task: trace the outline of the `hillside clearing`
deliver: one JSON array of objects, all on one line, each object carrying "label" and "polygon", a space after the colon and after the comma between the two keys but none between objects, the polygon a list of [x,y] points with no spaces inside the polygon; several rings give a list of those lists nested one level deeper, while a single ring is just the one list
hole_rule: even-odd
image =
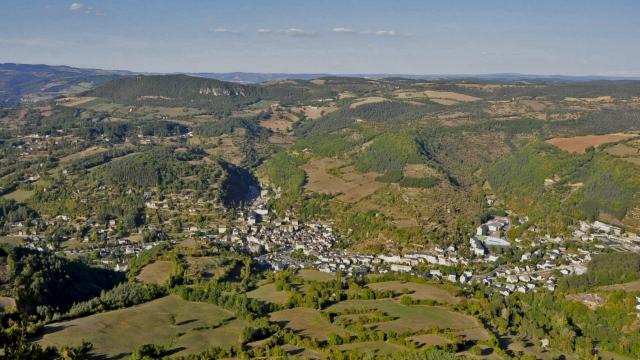
[{"label": "hillside clearing", "polygon": [[142,282],[156,284],[160,285],[166,282],[169,278],[171,274],[173,267],[172,263],[169,261],[157,261],[145,266],[140,273],[136,278],[138,280]]},{"label": "hillside clearing", "polygon": [[[306,185],[306,189],[313,192],[332,194],[337,195],[338,199],[345,202],[354,203],[373,193],[383,186],[383,184],[375,180],[380,174],[372,172],[362,173],[357,172],[353,166],[346,166],[345,162],[341,160],[329,158],[323,158],[319,159],[312,159],[303,168],[307,174],[308,180]],[[340,168],[340,176],[333,175],[328,171],[335,168]]]}]

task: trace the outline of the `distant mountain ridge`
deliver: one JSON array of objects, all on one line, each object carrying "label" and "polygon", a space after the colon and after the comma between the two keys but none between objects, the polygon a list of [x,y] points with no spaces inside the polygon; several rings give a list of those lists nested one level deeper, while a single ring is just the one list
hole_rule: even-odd
[{"label": "distant mountain ridge", "polygon": [[107,83],[112,80],[139,75],[185,75],[202,78],[211,79],[246,85],[285,80],[309,80],[330,77],[343,77],[377,79],[383,79],[387,78],[431,81],[456,79],[474,81],[489,81],[504,82],[527,81],[556,82],[578,82],[620,80],[640,80],[640,76],[587,76],[543,75],[510,73],[498,74],[435,74],[431,75],[401,74],[341,74],[319,73],[272,73],[240,72],[222,73],[204,72],[159,74],[155,73],[145,73],[122,70],[111,70],[78,68],[61,65],[27,64],[5,63],[0,65],[0,106],[15,106],[23,103],[49,99],[59,96],[71,95],[86,91]]},{"label": "distant mountain ridge", "polygon": [[83,69],[66,66],[58,66],[6,63],[0,65],[0,106],[13,106],[28,102],[32,102],[49,99],[58,96],[75,94],[124,76],[135,74],[128,71],[92,69]]},{"label": "distant mountain ridge", "polygon": [[121,78],[110,82],[87,92],[86,95],[110,99],[119,103],[133,105],[150,105],[205,108],[217,112],[223,113],[231,111],[243,105],[251,104],[261,100],[272,100],[284,103],[289,103],[303,100],[327,98],[334,95],[331,91],[321,86],[306,81],[272,82],[257,84],[246,84],[181,74],[171,74],[167,75],[138,75]]}]

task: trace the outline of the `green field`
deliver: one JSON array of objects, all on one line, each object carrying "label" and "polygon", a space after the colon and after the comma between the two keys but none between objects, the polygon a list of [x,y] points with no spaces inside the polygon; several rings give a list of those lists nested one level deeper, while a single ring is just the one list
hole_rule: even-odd
[{"label": "green field", "polygon": [[351,308],[377,309],[395,318],[395,320],[374,324],[371,327],[375,329],[384,331],[391,330],[398,332],[411,331],[418,331],[424,329],[429,329],[437,327],[443,329],[447,328],[461,330],[466,329],[475,328],[480,326],[474,318],[460,313],[453,312],[444,308],[435,306],[409,305],[403,305],[391,300],[347,300],[334,305],[327,310],[339,313],[344,309]]},{"label": "green field", "polygon": [[137,277],[136,277],[139,281],[147,283],[157,284],[159,285],[165,283],[169,278],[172,272],[173,268],[172,262],[168,261],[157,261],[145,266]]},{"label": "green field", "polygon": [[247,293],[247,297],[254,298],[259,300],[276,304],[285,304],[289,297],[287,292],[283,291],[278,291],[274,283],[268,283],[261,286],[254,290]]},{"label": "green field", "polygon": [[324,318],[319,311],[308,308],[294,308],[275,312],[271,314],[271,320],[280,324],[296,332],[302,336],[311,337],[322,341],[327,339],[327,335],[332,332],[341,335],[346,335],[347,331],[331,324],[328,319]]},{"label": "green field", "polygon": [[408,349],[400,345],[395,344],[382,341],[372,341],[368,342],[363,342],[347,344],[337,346],[337,349],[344,351],[356,350],[360,353],[365,354],[369,353],[378,356],[383,356],[392,354],[396,352],[402,351],[406,351]]},{"label": "green field", "polygon": [[309,269],[302,269],[297,274],[303,279],[309,281],[322,281],[320,282],[328,281],[337,279],[335,274],[322,272],[317,270]]},{"label": "green field", "polygon": [[8,199],[12,199],[18,202],[22,203],[28,200],[33,196],[34,192],[35,191],[20,189],[15,190],[15,191],[8,193],[4,195],[3,196]]},{"label": "green field", "polygon": [[[43,345],[78,345],[84,340],[91,342],[94,346],[94,355],[115,358],[125,358],[127,354],[141,345],[150,343],[163,345],[178,355],[199,352],[213,346],[227,347],[238,343],[240,334],[246,324],[243,320],[233,319],[233,313],[214,305],[187,301],[172,295],[137,306],[48,325],[44,329],[44,335],[37,341]],[[175,322],[171,321],[172,314],[175,318]]]},{"label": "green field", "polygon": [[22,244],[23,243],[23,239],[22,237],[12,236],[3,236],[1,237],[0,238],[0,244],[9,244],[13,246],[18,246]]},{"label": "green field", "polygon": [[456,304],[461,300],[454,296],[448,291],[439,286],[425,283],[406,282],[398,281],[385,281],[387,282],[372,283],[367,286],[375,290],[391,290],[400,293],[405,293],[413,299],[416,300],[432,300],[443,303]]}]

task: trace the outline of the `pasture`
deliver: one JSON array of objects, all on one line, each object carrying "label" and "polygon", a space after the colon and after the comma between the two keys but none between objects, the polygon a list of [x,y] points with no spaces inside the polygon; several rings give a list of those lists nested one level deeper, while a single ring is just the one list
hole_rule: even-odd
[{"label": "pasture", "polygon": [[45,326],[43,336],[36,341],[42,345],[79,345],[83,340],[91,342],[94,346],[94,355],[118,359],[125,358],[131,350],[148,343],[163,345],[172,351],[174,355],[184,355],[202,351],[212,346],[226,347],[238,343],[240,334],[246,323],[233,317],[233,313],[211,304],[185,301],[174,294],[151,302],[129,308],[102,313]]},{"label": "pasture", "polygon": [[628,283],[617,284],[605,286],[598,288],[602,290],[609,291],[622,290],[628,292],[640,292],[640,280],[636,280],[638,281],[626,282]]},{"label": "pasture", "polygon": [[12,246],[20,246],[23,242],[24,238],[19,236],[3,236],[1,237],[0,238],[0,244],[9,244]]},{"label": "pasture", "polygon": [[424,334],[410,337],[407,339],[415,343],[419,347],[443,345],[447,344],[452,342],[450,340],[440,335],[436,334]]},{"label": "pasture", "polygon": [[67,163],[78,160],[107,151],[107,149],[103,147],[99,146],[91,146],[91,147],[75,153],[66,156],[60,159],[60,163],[64,164]]},{"label": "pasture", "polygon": [[455,297],[448,291],[436,285],[425,283],[406,282],[398,281],[388,281],[384,282],[372,283],[367,286],[375,290],[390,290],[399,293],[408,292],[405,294],[415,300],[432,300],[443,303],[455,304],[459,302],[460,298]]},{"label": "pasture", "polygon": [[451,311],[442,307],[434,306],[410,305],[403,305],[393,300],[347,300],[334,305],[328,308],[329,311],[339,313],[345,309],[352,308],[377,309],[394,318],[395,320],[368,325],[377,330],[387,331],[392,330],[397,332],[427,330],[437,327],[443,329],[447,328],[458,330],[462,330],[480,327],[480,324],[473,318],[469,316]]},{"label": "pasture", "polygon": [[278,291],[274,283],[269,283],[260,286],[254,290],[247,293],[247,297],[257,299],[262,301],[281,305],[287,302],[289,297],[287,291]]},{"label": "pasture", "polygon": [[591,135],[571,137],[558,137],[547,140],[546,142],[557,147],[562,150],[573,153],[584,153],[588,147],[592,147],[596,148],[604,144],[626,140],[638,136],[634,134],[609,134],[607,135]]},{"label": "pasture", "polygon": [[346,351],[355,350],[362,354],[366,354],[368,353],[377,356],[385,356],[390,355],[396,352],[405,351],[408,349],[403,346],[396,344],[388,342],[380,341],[369,341],[367,342],[359,342],[347,344],[340,345],[336,347],[338,349],[342,351]]},{"label": "pasture", "polygon": [[16,202],[23,203],[30,199],[33,196],[34,192],[33,190],[19,189],[18,189],[14,191],[3,195],[4,198],[8,199],[12,199],[16,201]]},{"label": "pasture", "polygon": [[142,270],[139,275],[136,276],[136,279],[142,282],[156,284],[160,285],[166,282],[169,278],[171,274],[173,269],[173,264],[169,261],[157,261],[145,266]]},{"label": "pasture", "polygon": [[292,330],[302,336],[314,338],[321,341],[326,340],[329,333],[335,333],[342,336],[348,334],[347,331],[330,323],[319,311],[309,308],[294,308],[279,311],[272,313],[270,317],[271,321],[276,322],[283,326]]},{"label": "pasture", "polygon": [[192,257],[192,256],[187,258],[187,262],[188,266],[187,271],[188,276],[201,276],[204,280],[209,280],[214,278],[218,278],[231,270],[231,264],[226,264],[223,258],[215,256]]},{"label": "pasture", "polygon": [[298,271],[297,275],[304,280],[311,281],[318,281],[323,282],[337,279],[336,278],[336,274],[323,272],[317,270],[309,269],[302,269]]}]

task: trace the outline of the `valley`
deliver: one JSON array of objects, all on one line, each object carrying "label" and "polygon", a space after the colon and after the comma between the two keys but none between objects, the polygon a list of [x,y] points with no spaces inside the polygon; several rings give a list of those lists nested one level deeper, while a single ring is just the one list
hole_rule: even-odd
[{"label": "valley", "polygon": [[121,359],[146,353],[175,358],[409,358],[420,355],[430,359],[582,358],[639,357],[637,287],[640,244],[640,174],[638,149],[640,88],[638,81],[573,82],[464,79],[357,78],[330,76],[319,78],[242,84],[185,75],[122,74],[108,82],[74,94],[54,94],[52,98],[0,108],[0,281],[5,334],[28,333],[16,346],[70,346],[98,357]]}]

